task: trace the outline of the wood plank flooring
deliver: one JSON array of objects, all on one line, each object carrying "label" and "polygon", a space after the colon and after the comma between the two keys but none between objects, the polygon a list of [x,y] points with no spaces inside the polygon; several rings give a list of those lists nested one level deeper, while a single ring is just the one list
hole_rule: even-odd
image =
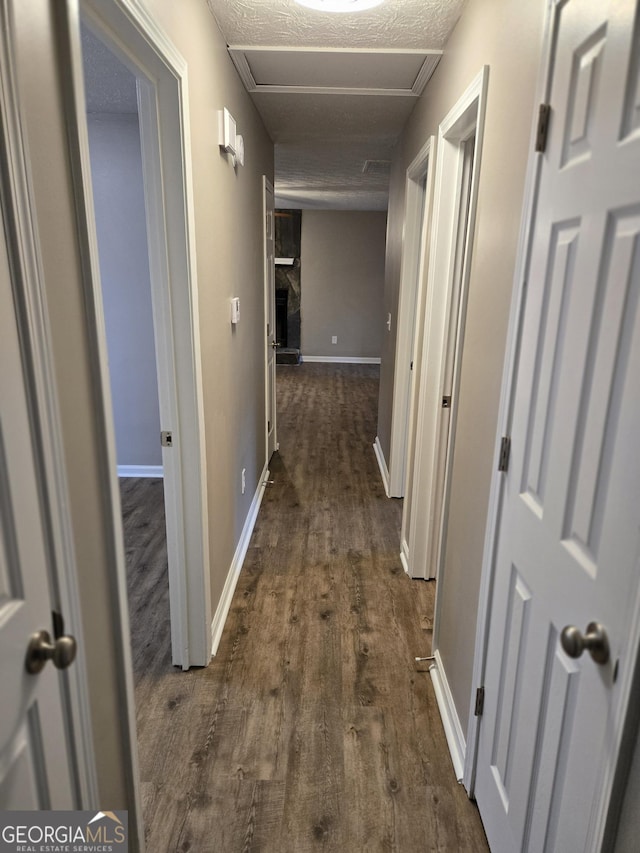
[{"label": "wood plank flooring", "polygon": [[413,656],[429,653],[434,584],[408,579],[398,558],[401,503],[385,498],[372,446],[376,431],[378,366],[305,364],[278,367],[279,452],[272,459],[271,476],[216,659],[205,669],[183,673],[171,668],[161,481],[122,480],[130,591],[141,773],[148,852],[245,853],[304,853],[315,850],[349,852],[488,851],[478,811],[455,779],[429,675],[415,668]]}]

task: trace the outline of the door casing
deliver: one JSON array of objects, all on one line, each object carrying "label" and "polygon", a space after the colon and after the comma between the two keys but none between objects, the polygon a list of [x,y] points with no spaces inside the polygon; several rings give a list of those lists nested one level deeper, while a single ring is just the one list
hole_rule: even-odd
[{"label": "door casing", "polygon": [[[211,613],[204,421],[195,248],[186,62],[137,0],[81,0],[82,19],[135,75],[138,81],[139,114],[160,409],[161,428],[172,433],[173,445],[163,451],[173,664],[181,667],[206,666],[211,657]],[[85,246],[89,303],[94,307],[88,318],[95,344],[109,446],[115,447],[96,239],[81,64],[71,69],[77,108],[77,195],[81,197],[88,223]],[[120,518],[118,487],[115,471],[110,484],[114,517]]]},{"label": "door casing", "polygon": [[278,449],[277,433],[276,366],[275,350],[272,346],[275,342],[275,280],[274,253],[269,254],[268,245],[270,240],[275,245],[274,187],[263,175],[263,215],[264,265],[264,296],[265,314],[264,319],[265,347],[265,457],[267,466],[274,451]]},{"label": "door casing", "polygon": [[[430,136],[407,169],[405,185],[405,235],[402,251],[394,377],[390,450],[389,459],[389,492],[391,497],[404,497],[406,488],[407,472],[412,464],[408,456],[412,438],[411,432],[415,401],[416,382],[412,380],[417,374],[416,346],[420,338],[424,283],[428,258],[428,241],[433,183],[433,156],[435,148],[435,138]],[[411,371],[411,362],[414,369],[413,378]]]},{"label": "door casing", "polygon": [[[446,515],[460,376],[460,367],[469,279],[471,250],[474,235],[489,69],[485,65],[439,126],[431,237],[424,323],[424,342],[421,359],[411,505],[411,512],[426,523],[410,525],[407,561],[410,576],[428,579],[436,577],[442,561],[443,520]],[[456,244],[464,159],[464,143],[475,134],[474,165],[470,191],[463,268],[456,281]],[[446,356],[455,351],[448,432],[442,425],[442,402],[445,378],[452,367]],[[436,642],[438,602],[436,597],[436,621],[434,625],[434,646]],[[456,334],[455,346],[450,338]],[[454,317],[457,305],[457,323]]]}]

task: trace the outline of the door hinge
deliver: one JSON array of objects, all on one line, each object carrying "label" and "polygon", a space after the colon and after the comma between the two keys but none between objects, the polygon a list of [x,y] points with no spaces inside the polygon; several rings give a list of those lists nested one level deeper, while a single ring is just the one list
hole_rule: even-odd
[{"label": "door hinge", "polygon": [[551,110],[551,106],[548,104],[541,104],[539,108],[536,138],[535,151],[543,154],[546,150],[547,139]]},{"label": "door hinge", "polygon": [[510,453],[511,439],[507,436],[503,436],[501,440],[498,470],[500,472],[506,472],[508,469]]},{"label": "door hinge", "polygon": [[442,408],[451,408],[451,397],[450,395],[448,396],[443,396],[442,401]]},{"label": "door hinge", "polygon": [[413,359],[410,363],[410,370],[413,371]]},{"label": "door hinge", "polygon": [[271,430],[271,422],[272,421],[268,420],[268,432],[272,431]]},{"label": "door hinge", "polygon": [[166,447],[172,447],[173,443],[172,432],[168,431],[161,431],[161,446]]},{"label": "door hinge", "polygon": [[478,687],[476,693],[475,708],[474,715],[478,717],[478,716],[482,716],[484,707],[485,687]]}]

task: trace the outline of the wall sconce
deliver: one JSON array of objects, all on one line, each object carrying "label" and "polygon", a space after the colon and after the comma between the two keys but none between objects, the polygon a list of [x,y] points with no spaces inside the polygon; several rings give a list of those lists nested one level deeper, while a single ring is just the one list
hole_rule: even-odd
[{"label": "wall sconce", "polygon": [[238,134],[236,130],[236,121],[226,107],[219,111],[219,145],[223,150],[231,155],[232,163],[235,168],[237,162],[242,167],[244,164],[244,141],[242,135]]}]

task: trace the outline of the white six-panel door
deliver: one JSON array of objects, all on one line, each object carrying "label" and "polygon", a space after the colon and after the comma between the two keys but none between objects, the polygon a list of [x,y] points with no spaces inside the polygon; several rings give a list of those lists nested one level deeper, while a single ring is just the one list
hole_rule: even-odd
[{"label": "white six-panel door", "polygon": [[[513,402],[512,449],[500,518],[475,793],[493,853],[540,851],[574,853],[597,849],[602,826],[600,796],[611,777],[623,713],[621,688],[634,661],[628,638],[638,613],[640,533],[640,28],[635,0],[567,0],[557,4],[550,93],[551,119],[538,192],[526,286],[519,361]],[[612,655],[606,664],[595,662],[587,650],[577,659],[566,654],[559,639],[564,626],[574,625],[584,634],[590,621],[601,622],[608,635]]]},{"label": "white six-panel door", "polygon": [[47,534],[41,510],[40,475],[33,428],[26,392],[29,381],[20,344],[5,238],[3,228],[0,243],[0,423],[0,649],[1,712],[0,717],[0,810],[73,809],[74,803],[69,761],[69,749],[63,713],[62,676],[50,661],[38,675],[29,674],[24,665],[30,635],[41,629],[53,634],[48,568]]}]

